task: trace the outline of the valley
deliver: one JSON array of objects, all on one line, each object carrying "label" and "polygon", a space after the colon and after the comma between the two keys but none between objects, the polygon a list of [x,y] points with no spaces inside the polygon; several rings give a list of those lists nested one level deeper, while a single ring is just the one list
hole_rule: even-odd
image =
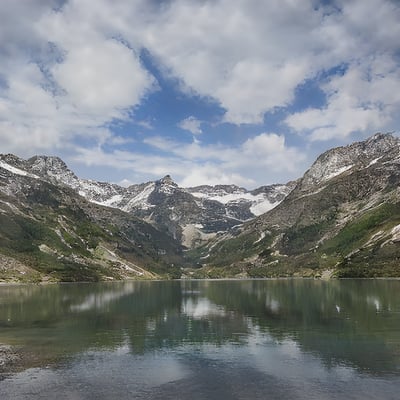
[{"label": "valley", "polygon": [[156,181],[124,187],[110,183],[80,179],[57,157],[37,156],[24,160],[10,154],[0,156],[0,279],[4,281],[28,282],[183,278],[316,277],[370,277],[400,276],[400,140],[392,134],[375,134],[366,140],[330,150],[321,155],[298,181],[259,187],[250,191],[234,185],[203,186],[182,188],[168,175]]}]

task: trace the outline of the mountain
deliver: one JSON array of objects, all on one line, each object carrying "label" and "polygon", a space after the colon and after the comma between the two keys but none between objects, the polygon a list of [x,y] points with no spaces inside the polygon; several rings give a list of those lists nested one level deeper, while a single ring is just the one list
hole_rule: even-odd
[{"label": "mountain", "polygon": [[251,191],[232,185],[204,186],[181,188],[168,175],[161,179],[124,188],[115,184],[80,179],[57,157],[37,156],[24,160],[13,155],[0,155],[0,281],[65,281],[171,277],[185,276],[196,277],[273,277],[277,276],[354,277],[400,276],[400,140],[391,134],[377,134],[366,140],[329,150],[318,158],[302,178],[284,185],[265,186]]},{"label": "mountain", "polygon": [[330,150],[321,155],[297,183],[295,187],[277,207],[253,220],[216,237],[210,243],[191,252],[191,257],[204,267],[191,273],[197,276],[326,276],[351,277],[400,276],[400,140],[391,134],[377,134],[364,141]]},{"label": "mountain", "polygon": [[169,175],[159,180],[131,186],[127,188],[114,184],[78,178],[59,157],[36,156],[27,160],[23,160],[13,155],[0,155],[0,167],[21,175],[37,177],[57,186],[61,185],[70,188],[90,202],[101,205],[118,209],[131,214],[151,224],[156,228],[182,243],[185,247],[190,248],[203,244],[217,233],[231,228],[255,217],[271,209],[278,204],[294,188],[294,181],[284,185],[264,186],[252,191],[233,185],[202,186],[185,189],[178,186]]},{"label": "mountain", "polygon": [[21,281],[44,280],[56,281],[114,279],[167,276],[174,277],[180,276],[180,268],[186,264],[183,255],[183,246],[192,247],[203,243],[218,232],[226,230],[252,218],[279,203],[293,187],[293,183],[263,187],[251,192],[236,186],[207,186],[188,189],[180,188],[168,175],[159,180],[131,186],[126,188],[110,183],[79,179],[59,157],[37,156],[24,160],[10,153],[0,156],[0,279]]},{"label": "mountain", "polygon": [[88,201],[68,186],[58,184],[58,180],[52,175],[52,168],[63,168],[65,180],[74,183],[77,178],[65,169],[65,165],[60,159],[44,159],[52,167],[45,169],[49,178],[44,179],[43,169],[43,159],[37,158],[25,161],[11,155],[0,157],[0,281],[87,281],[138,278],[153,278],[165,276],[175,277],[180,275],[180,268],[184,263],[180,243],[151,225],[123,211],[99,205]]}]

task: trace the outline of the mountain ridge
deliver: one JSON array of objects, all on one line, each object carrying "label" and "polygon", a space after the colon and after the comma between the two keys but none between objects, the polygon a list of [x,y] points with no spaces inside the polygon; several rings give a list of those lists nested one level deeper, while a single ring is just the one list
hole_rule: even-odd
[{"label": "mountain ridge", "polygon": [[61,184],[72,189],[89,201],[97,204],[122,210],[143,219],[158,229],[167,233],[189,248],[197,246],[220,231],[224,231],[245,221],[249,220],[274,207],[293,189],[294,183],[266,186],[250,191],[235,185],[204,186],[191,188],[180,188],[169,175],[155,181],[132,185],[126,188],[113,183],[103,182],[79,178],[69,169],[64,161],[57,157],[49,156],[35,156],[26,160],[10,155],[0,155],[0,163],[3,163],[3,168],[9,168],[20,174],[30,174],[38,179],[42,178],[51,183],[57,185]]},{"label": "mountain ridge", "polygon": [[123,188],[116,184],[79,179],[59,157],[35,156],[25,160],[11,154],[0,155],[0,280],[85,280],[169,277],[266,277],[297,276],[320,277],[363,277],[400,276],[400,139],[391,134],[378,133],[365,140],[328,150],[319,156],[301,178],[288,184],[264,186],[250,191],[235,185],[223,185],[180,188],[168,174],[161,179]]}]

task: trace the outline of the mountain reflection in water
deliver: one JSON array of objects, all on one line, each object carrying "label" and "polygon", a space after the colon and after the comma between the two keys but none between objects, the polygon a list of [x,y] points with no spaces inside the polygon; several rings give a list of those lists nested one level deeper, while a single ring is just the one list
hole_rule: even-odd
[{"label": "mountain reflection in water", "polygon": [[372,398],[384,391],[386,398],[390,398],[393,385],[393,395],[400,382],[400,281],[380,280],[315,281],[311,280],[246,280],[242,281],[194,281],[136,282],[34,286],[0,286],[0,343],[15,346],[22,359],[21,365],[4,371],[0,387],[1,398],[7,398],[17,383],[23,392],[30,393],[33,374],[46,385],[38,387],[38,394],[56,388],[64,393],[68,385],[78,385],[84,398],[106,398],[105,380],[111,380],[115,396],[118,392],[124,398],[133,393],[139,398],[169,398],[190,391],[192,398],[217,398],[222,396],[234,398],[264,398],[268,391],[270,398],[304,398],[313,398],[314,393],[330,398],[341,398],[340,393],[356,393],[352,398]]}]

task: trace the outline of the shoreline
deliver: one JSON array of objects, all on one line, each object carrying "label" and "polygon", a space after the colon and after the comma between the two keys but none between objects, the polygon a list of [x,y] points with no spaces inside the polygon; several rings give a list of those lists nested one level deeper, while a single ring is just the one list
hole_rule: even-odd
[{"label": "shoreline", "polygon": [[[133,279],[119,280],[108,281],[110,280],[98,281],[81,281],[71,282],[67,281],[53,282],[14,282],[0,281],[0,287],[11,286],[20,286],[33,285],[37,286],[58,285],[83,284],[113,283],[136,282],[157,282],[180,281],[186,282],[191,281],[254,281],[290,280],[309,280],[326,282],[333,281],[360,280],[394,280],[392,281],[400,280],[400,277],[379,277],[367,278],[369,277],[362,278],[358,277],[350,278],[352,277],[340,278],[334,277],[329,279],[309,277],[288,277],[275,277],[245,278],[226,277],[222,278],[190,278],[168,279],[141,279],[137,280]],[[2,345],[0,343],[0,351]]]}]

